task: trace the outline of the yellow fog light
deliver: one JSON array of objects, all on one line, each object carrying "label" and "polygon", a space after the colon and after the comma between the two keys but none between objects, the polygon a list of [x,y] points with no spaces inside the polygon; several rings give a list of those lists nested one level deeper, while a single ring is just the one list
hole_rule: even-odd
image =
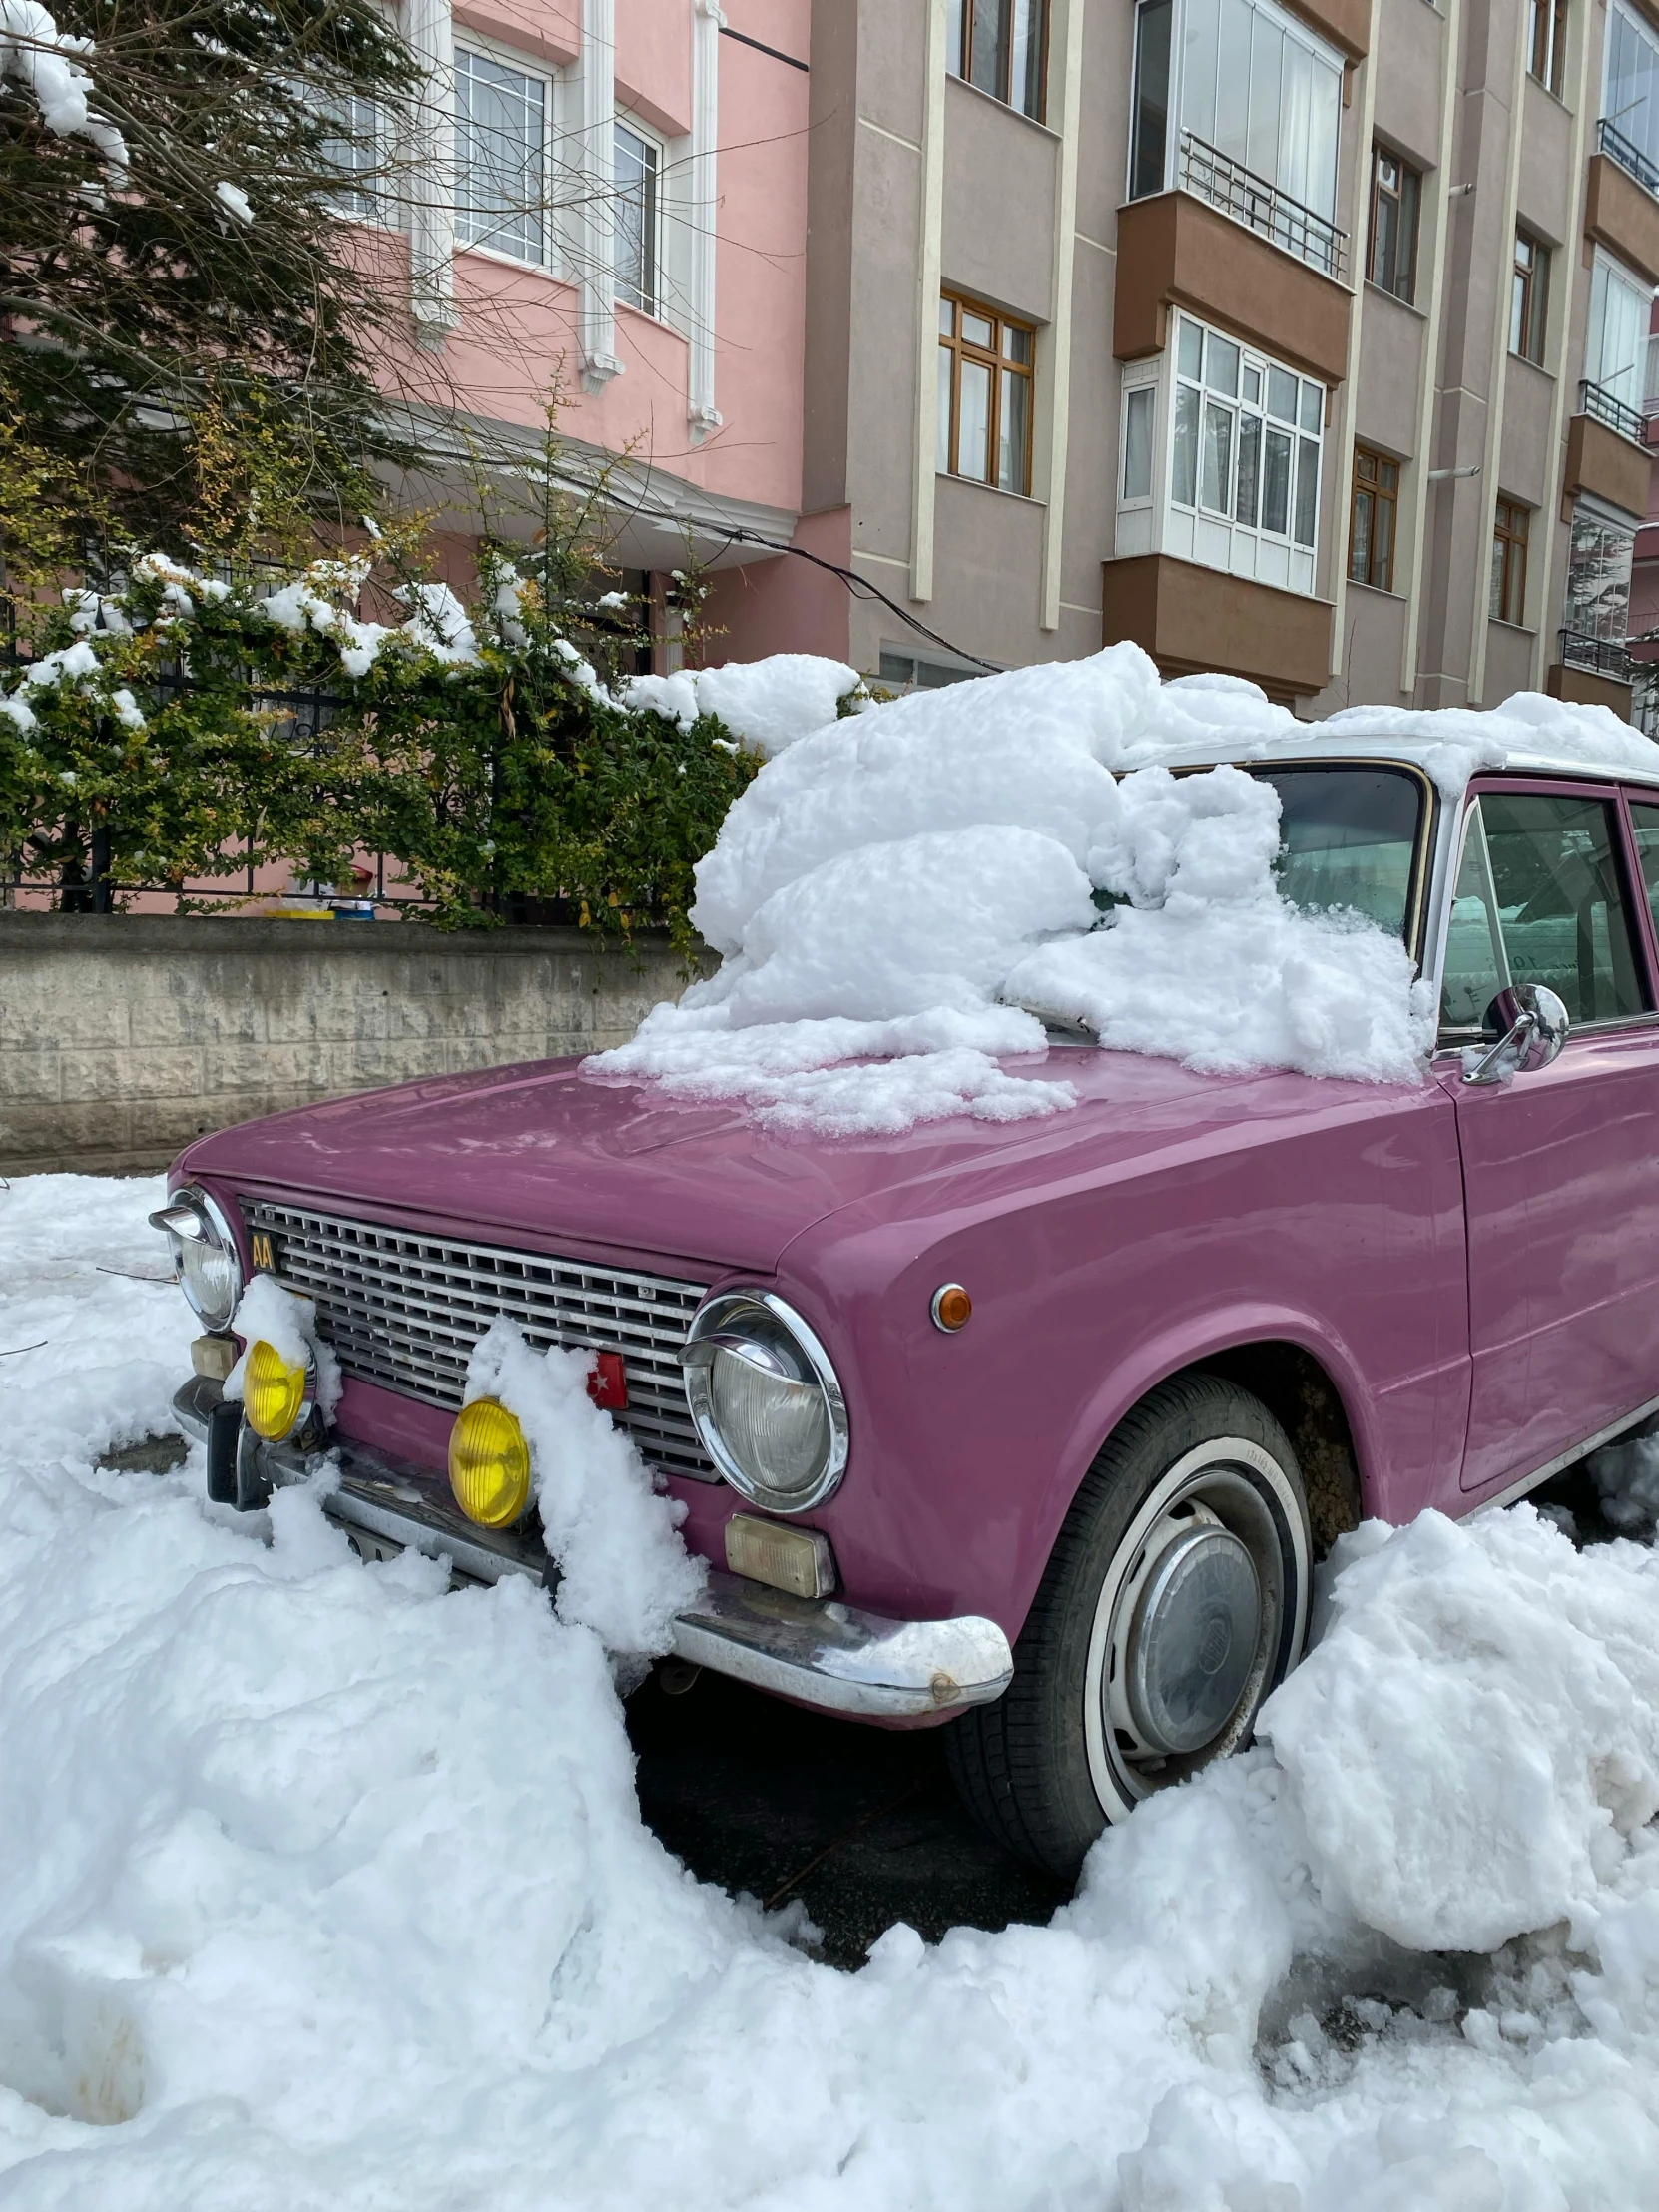
[{"label": "yellow fog light", "polygon": [[528,1502],[530,1485],[530,1452],[518,1419],[498,1400],[486,1397],[468,1404],[456,1419],[448,1444],[448,1473],[455,1499],[469,1519],[485,1527],[504,1527],[518,1518]]},{"label": "yellow fog light", "polygon": [[270,1441],[281,1441],[293,1430],[305,1404],[307,1374],[305,1367],[288,1364],[269,1342],[259,1339],[249,1349],[243,1378],[246,1419],[259,1435]]}]

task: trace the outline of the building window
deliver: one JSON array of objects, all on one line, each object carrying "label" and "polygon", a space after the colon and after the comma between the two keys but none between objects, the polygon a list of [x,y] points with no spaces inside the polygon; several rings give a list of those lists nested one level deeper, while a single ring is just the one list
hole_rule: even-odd
[{"label": "building window", "polygon": [[329,195],[329,203],[337,212],[355,220],[380,220],[379,186],[383,160],[380,111],[375,103],[361,94],[347,93],[320,112],[330,130],[320,149],[322,157],[340,180],[338,189]]},{"label": "building window", "polygon": [[941,688],[986,674],[984,666],[882,644],[879,650],[877,681],[883,686],[908,690]]},{"label": "building window", "polygon": [[1489,614],[1491,618],[1518,626],[1524,623],[1529,510],[1520,504],[1500,497],[1496,500]]},{"label": "building window", "polygon": [[1608,10],[1599,138],[1601,147],[1652,192],[1659,196],[1659,37],[1635,11],[1615,0]]},{"label": "building window", "polygon": [[1550,258],[1548,249],[1524,230],[1515,234],[1510,326],[1510,351],[1540,366],[1544,358]]},{"label": "building window", "polygon": [[614,128],[613,181],[614,272],[617,298],[647,314],[657,315],[660,305],[660,228],[659,205],[660,151],[656,144],[619,119]]},{"label": "building window", "polygon": [[951,72],[992,97],[1038,121],[1043,120],[1049,0],[948,0],[947,65]]},{"label": "building window", "polygon": [[1392,591],[1392,565],[1396,534],[1399,463],[1360,444],[1354,452],[1349,570],[1349,580],[1383,591]]},{"label": "building window", "polygon": [[1141,0],[1137,15],[1129,188],[1130,198],[1176,189],[1191,191],[1330,275],[1343,275],[1344,235],[1334,227],[1344,64],[1336,51],[1269,0]]},{"label": "building window", "polygon": [[1530,74],[1553,94],[1560,96],[1563,90],[1568,0],[1529,0],[1530,9],[1528,66]]},{"label": "building window", "polygon": [[1121,502],[1130,505],[1147,503],[1153,497],[1157,392],[1154,382],[1125,387],[1123,409]]},{"label": "building window", "polygon": [[1374,146],[1368,280],[1409,304],[1413,301],[1420,194],[1420,175],[1384,146]]},{"label": "building window", "polygon": [[546,79],[502,64],[489,56],[455,48],[455,221],[458,241],[543,267],[547,259],[547,157],[550,87]]},{"label": "building window", "polygon": [[[1598,251],[1594,261],[1585,343],[1584,378],[1591,390],[1585,394],[1587,410],[1617,416],[1617,409],[1628,409],[1640,416],[1644,394],[1647,343],[1654,294],[1652,287],[1636,279]],[[1639,419],[1634,434],[1640,436]]]},{"label": "building window", "polygon": [[1024,495],[1029,490],[1034,330],[972,301],[945,294],[940,298],[937,469]]},{"label": "building window", "polygon": [[1179,327],[1174,392],[1170,493],[1172,505],[1191,508],[1266,536],[1284,538],[1311,550],[1316,544],[1325,388],[1243,348],[1237,341],[1182,316]]},{"label": "building window", "polygon": [[1626,644],[1635,532],[1633,524],[1603,512],[1582,497],[1574,504],[1563,612],[1563,651],[1565,660],[1595,665]]}]

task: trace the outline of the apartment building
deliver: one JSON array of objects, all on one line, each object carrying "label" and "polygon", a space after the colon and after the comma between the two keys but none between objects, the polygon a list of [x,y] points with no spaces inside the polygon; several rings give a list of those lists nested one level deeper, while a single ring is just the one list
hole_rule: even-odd
[{"label": "apartment building", "polygon": [[[393,280],[407,287],[410,353],[387,382],[413,393],[425,465],[409,497],[441,514],[461,573],[477,531],[479,462],[509,487],[540,455],[548,396],[556,389],[572,484],[599,487],[614,560],[668,628],[665,582],[690,553],[720,568],[778,561],[800,515],[810,0],[404,0],[401,26],[430,72],[411,146],[392,149],[393,184],[362,193],[352,212],[380,235]],[[375,133],[353,119],[366,164]]]},{"label": "apartment building", "polygon": [[1522,687],[1631,707],[1628,617],[1634,537],[1650,506],[1643,363],[1659,262],[1659,16],[1629,0],[812,0],[804,436],[798,544],[864,580],[861,598],[795,562],[722,585],[736,651],[787,643],[834,652],[892,680],[925,683],[1135,638],[1169,674],[1215,668],[1247,676],[1308,714],[1355,702],[1488,706]]}]

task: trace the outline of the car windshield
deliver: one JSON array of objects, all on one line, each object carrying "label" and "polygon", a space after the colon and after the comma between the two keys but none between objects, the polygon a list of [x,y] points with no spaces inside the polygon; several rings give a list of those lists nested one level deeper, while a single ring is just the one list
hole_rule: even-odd
[{"label": "car windshield", "polygon": [[1404,768],[1356,763],[1252,770],[1278,792],[1282,808],[1282,846],[1276,874],[1284,898],[1304,910],[1353,909],[1388,933],[1405,937],[1410,916],[1413,870],[1422,805],[1421,782]]}]

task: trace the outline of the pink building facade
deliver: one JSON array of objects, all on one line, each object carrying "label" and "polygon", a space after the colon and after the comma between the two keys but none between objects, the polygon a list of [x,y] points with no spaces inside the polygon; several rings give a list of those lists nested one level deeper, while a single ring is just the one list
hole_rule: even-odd
[{"label": "pink building facade", "polygon": [[514,449],[538,451],[548,396],[559,392],[558,424],[577,484],[602,478],[612,560],[672,632],[664,583],[690,552],[717,573],[715,623],[729,627],[711,658],[825,645],[812,596],[782,572],[804,566],[771,549],[794,541],[801,519],[811,0],[405,0],[403,29],[430,68],[432,91],[398,198],[414,344],[406,386],[441,385],[445,406],[432,408],[426,471],[409,490],[453,531],[459,563],[477,521],[463,449],[472,440],[509,477]]}]

